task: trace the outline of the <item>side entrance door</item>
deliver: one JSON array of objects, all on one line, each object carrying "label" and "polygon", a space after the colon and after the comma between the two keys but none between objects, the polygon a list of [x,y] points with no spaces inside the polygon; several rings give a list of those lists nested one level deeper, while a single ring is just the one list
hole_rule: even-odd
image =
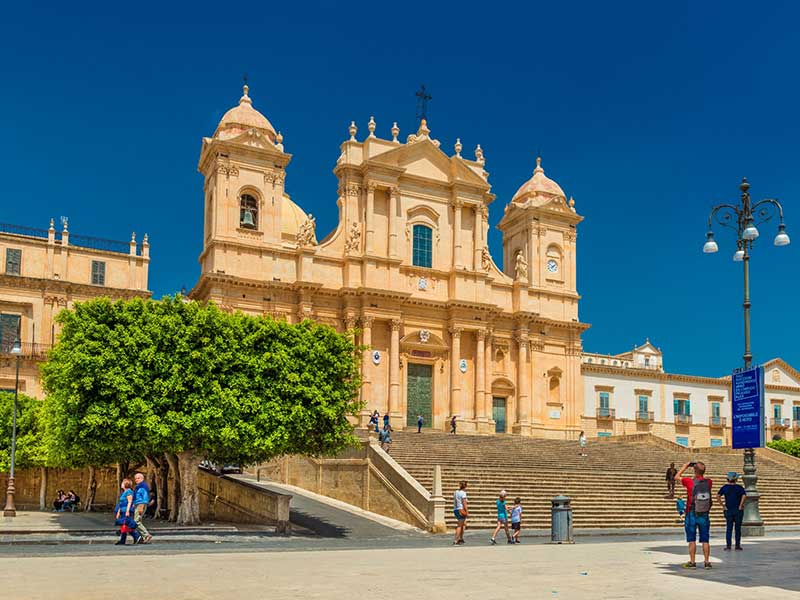
[{"label": "side entrance door", "polygon": [[432,427],[432,365],[408,363],[407,368],[407,427],[416,427],[418,415],[422,415],[424,419],[424,427]]},{"label": "side entrance door", "polygon": [[493,419],[495,422],[495,433],[506,433],[506,398],[502,397],[493,397],[493,407],[492,411]]}]

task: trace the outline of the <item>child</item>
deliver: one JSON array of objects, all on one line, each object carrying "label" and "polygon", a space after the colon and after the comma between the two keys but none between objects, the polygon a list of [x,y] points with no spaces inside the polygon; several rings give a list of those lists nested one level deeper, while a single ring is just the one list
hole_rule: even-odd
[{"label": "child", "polygon": [[511,510],[511,527],[513,532],[512,539],[514,543],[521,543],[519,538],[521,525],[521,515],[523,511],[523,507],[521,505],[521,500],[518,496],[514,501],[514,505]]},{"label": "child", "polygon": [[680,498],[676,500],[676,509],[680,516],[679,520],[682,524],[684,521],[686,509],[686,501]]},{"label": "child", "polygon": [[496,501],[497,515],[497,525],[489,542],[494,546],[496,543],[496,537],[500,529],[504,529],[506,534],[508,543],[513,544],[514,543],[508,529],[508,510],[506,502],[506,498],[507,494],[505,490],[502,490],[499,495],[499,499]]}]

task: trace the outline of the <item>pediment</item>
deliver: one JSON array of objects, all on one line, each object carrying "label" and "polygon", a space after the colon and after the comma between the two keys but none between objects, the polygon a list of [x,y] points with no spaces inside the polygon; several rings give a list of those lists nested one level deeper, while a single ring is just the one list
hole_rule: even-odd
[{"label": "pediment", "polygon": [[381,154],[371,159],[370,162],[401,168],[408,174],[442,183],[451,184],[459,182],[474,186],[480,187],[486,190],[490,189],[489,184],[466,165],[458,157],[451,157],[446,154],[432,141],[428,138],[411,143],[402,145],[397,148]]},{"label": "pediment", "polygon": [[255,129],[251,129],[233,138],[226,140],[227,142],[245,146],[252,148],[265,150],[278,151],[273,143],[267,136]]},{"label": "pediment", "polygon": [[765,384],[772,385],[800,387],[800,373],[780,358],[768,361],[764,366],[764,374]]},{"label": "pediment", "polygon": [[642,345],[638,347],[633,350],[637,353],[655,355],[661,354],[661,352],[654,346],[648,340]]}]

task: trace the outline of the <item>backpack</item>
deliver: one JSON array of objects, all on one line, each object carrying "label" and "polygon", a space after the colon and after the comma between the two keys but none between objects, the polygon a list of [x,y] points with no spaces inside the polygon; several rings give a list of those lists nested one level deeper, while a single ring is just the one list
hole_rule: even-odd
[{"label": "backpack", "polygon": [[704,478],[705,479],[694,479],[693,483],[692,500],[692,511],[696,514],[709,514],[712,505],[711,488],[709,480]]}]

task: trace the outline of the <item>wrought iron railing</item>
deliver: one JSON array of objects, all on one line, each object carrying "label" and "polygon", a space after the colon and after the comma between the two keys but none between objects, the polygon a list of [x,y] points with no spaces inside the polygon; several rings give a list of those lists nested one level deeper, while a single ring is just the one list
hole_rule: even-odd
[{"label": "wrought iron railing", "polygon": [[41,229],[3,223],[0,223],[0,233],[5,233],[30,237],[48,239],[49,233],[48,229]]},{"label": "wrought iron railing", "polygon": [[710,425],[713,427],[726,427],[726,418],[719,416],[710,416]]},{"label": "wrought iron railing", "polygon": [[615,419],[615,409],[610,408],[599,407],[597,410],[597,419]]},{"label": "wrought iron railing", "polygon": [[0,342],[0,355],[7,357],[19,356],[23,358],[40,357],[44,357],[52,345],[48,343],[36,343],[24,342],[20,343],[20,353],[14,353],[14,343],[3,338]]},{"label": "wrought iron railing", "polygon": [[789,428],[791,424],[791,420],[787,418],[788,419],[776,418],[771,418],[770,421],[771,426],[777,428]]},{"label": "wrought iron railing", "polygon": [[675,423],[681,425],[692,425],[692,415],[682,414],[675,414]]},{"label": "wrought iron railing", "polygon": [[76,235],[69,234],[69,243],[74,246],[99,250],[128,254],[130,251],[130,242],[125,242],[88,236]]},{"label": "wrought iron railing", "polygon": [[650,411],[637,411],[636,416],[636,421],[643,423],[652,423],[654,420],[654,412]]}]

